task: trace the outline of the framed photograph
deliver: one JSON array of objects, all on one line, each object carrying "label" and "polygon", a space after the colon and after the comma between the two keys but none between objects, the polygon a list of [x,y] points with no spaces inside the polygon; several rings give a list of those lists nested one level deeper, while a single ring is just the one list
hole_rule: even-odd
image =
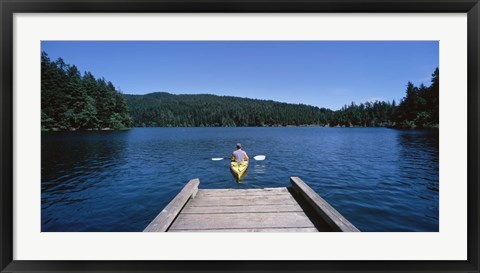
[{"label": "framed photograph", "polygon": [[1,1],[1,193],[0,272],[229,272],[371,272],[479,272],[478,206],[479,26],[479,1],[322,1],[146,1]]}]

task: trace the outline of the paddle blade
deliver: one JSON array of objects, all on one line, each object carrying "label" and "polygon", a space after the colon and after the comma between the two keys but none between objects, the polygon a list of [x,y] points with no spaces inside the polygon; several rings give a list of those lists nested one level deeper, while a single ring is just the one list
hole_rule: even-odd
[{"label": "paddle blade", "polygon": [[254,156],[254,159],[258,161],[265,160],[266,156],[264,155],[256,155],[258,156]]},{"label": "paddle blade", "polygon": [[217,161],[222,160],[225,158],[212,158],[213,161]]}]

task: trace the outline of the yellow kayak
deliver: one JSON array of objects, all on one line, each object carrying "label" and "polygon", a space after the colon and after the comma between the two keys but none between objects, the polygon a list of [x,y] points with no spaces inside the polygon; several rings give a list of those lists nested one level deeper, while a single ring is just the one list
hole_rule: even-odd
[{"label": "yellow kayak", "polygon": [[230,168],[233,174],[236,178],[237,180],[241,180],[246,173],[248,166],[248,161],[241,162],[237,162],[233,161],[232,160]]}]

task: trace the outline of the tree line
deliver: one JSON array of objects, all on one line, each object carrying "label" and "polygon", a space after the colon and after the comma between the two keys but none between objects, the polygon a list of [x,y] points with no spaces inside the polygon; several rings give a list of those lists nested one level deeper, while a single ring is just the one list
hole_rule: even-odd
[{"label": "tree line", "polygon": [[375,126],[402,128],[439,128],[439,70],[437,67],[432,75],[431,81],[431,85],[427,87],[423,84],[417,87],[413,83],[409,82],[407,84],[405,97],[400,102],[397,107],[395,101],[391,103],[383,102],[368,103],[357,105],[353,103],[349,106],[344,106],[341,110],[336,111],[329,123],[333,125],[350,126],[364,126],[368,127]]},{"label": "tree line", "polygon": [[405,96],[397,106],[396,102],[377,101],[346,105],[337,111],[303,104],[293,104],[264,100],[203,94],[197,95],[176,95],[164,92],[159,92],[142,95],[122,95],[111,82],[101,78],[95,78],[90,72],[80,73],[75,65],[65,64],[61,57],[54,62],[42,51],[41,62],[41,118],[42,130],[80,130],[123,129],[133,127],[158,127],[255,126],[315,126],[370,127],[421,128],[438,128],[439,120],[439,72],[438,68],[433,72],[430,86],[421,85],[417,87],[410,82],[407,83]]},{"label": "tree line", "polygon": [[197,127],[220,126],[230,127],[239,126],[340,126],[344,127],[361,126],[393,126],[394,124],[391,119],[396,107],[394,102],[369,102],[358,105],[354,103],[338,111],[301,104],[294,104],[282,103],[269,100],[262,100],[227,96],[205,95],[175,95],[163,92],[157,92],[144,95],[125,95],[126,100],[136,127],[160,127],[193,126]]},{"label": "tree line", "polygon": [[303,126],[330,126],[353,127],[357,126],[368,127],[423,128],[438,128],[439,78],[438,67],[432,75],[432,83],[428,88],[422,84],[417,88],[410,81],[407,85],[406,95],[397,106],[395,101],[390,102],[380,101],[346,105],[338,111],[301,104],[291,104],[272,101],[227,96],[205,95],[176,95],[164,92],[159,92],[142,95],[124,95],[135,127],[174,127],[183,126],[187,127],[220,126]]},{"label": "tree line", "polygon": [[42,130],[78,130],[121,129],[130,128],[132,125],[132,120],[128,112],[127,105],[123,96],[114,86],[109,80],[108,82],[103,78],[95,78],[90,72],[86,72],[82,75],[76,66],[67,64],[60,58],[55,61],[50,60],[46,52],[42,52],[41,59],[41,120]]},{"label": "tree line", "polygon": [[208,126],[264,126],[287,125],[314,125],[321,124],[333,111],[327,109],[298,104],[290,104],[264,100],[260,100],[227,96],[205,95],[175,95],[163,92],[144,95],[124,95],[134,121],[134,126],[141,127],[158,127],[193,126],[199,127]]}]

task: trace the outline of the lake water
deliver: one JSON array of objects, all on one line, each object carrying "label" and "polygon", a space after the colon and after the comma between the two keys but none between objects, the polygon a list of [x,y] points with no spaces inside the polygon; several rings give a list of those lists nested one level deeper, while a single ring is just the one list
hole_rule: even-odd
[{"label": "lake water", "polygon": [[[257,188],[290,186],[289,176],[298,176],[362,231],[439,231],[439,152],[438,131],[421,131],[380,128],[279,127],[275,128],[137,128],[126,131],[76,132],[42,132],[42,214],[42,231],[128,231],[141,232],[191,178],[200,178],[200,188]],[[215,157],[228,157],[234,149],[237,142],[241,143],[251,158],[256,155],[267,155],[266,161],[251,161],[247,176],[240,184],[236,182],[229,170],[229,160],[211,161]]]}]

